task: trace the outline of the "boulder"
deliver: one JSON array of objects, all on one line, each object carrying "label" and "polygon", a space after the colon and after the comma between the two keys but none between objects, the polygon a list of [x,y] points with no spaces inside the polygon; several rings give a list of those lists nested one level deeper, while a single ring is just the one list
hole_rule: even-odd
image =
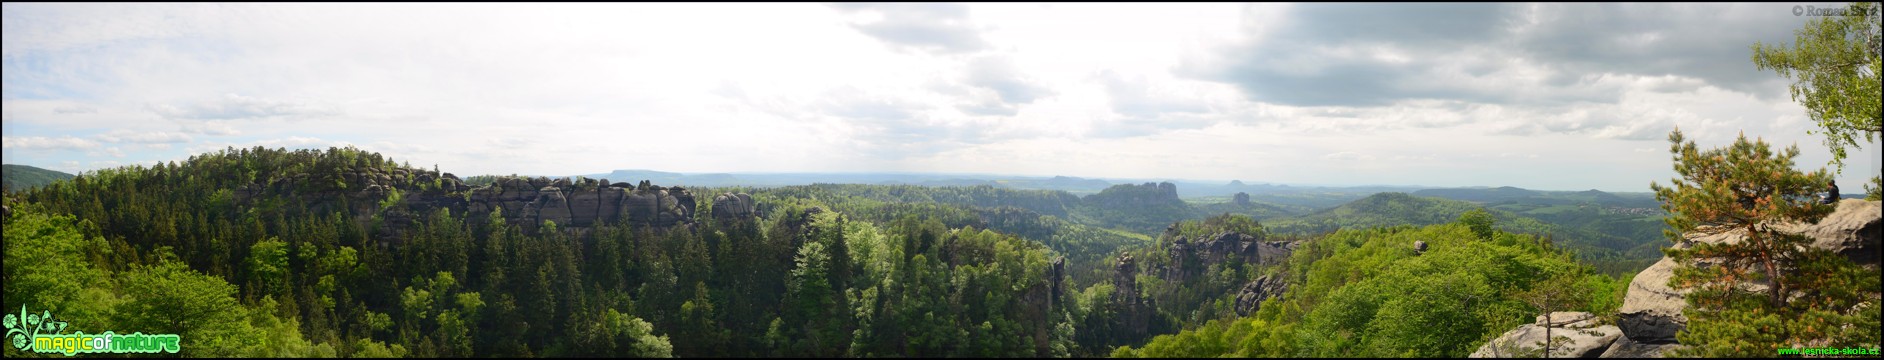
[{"label": "boulder", "polygon": [[669,194],[673,196],[677,204],[676,214],[682,219],[691,219],[692,214],[694,214],[697,203],[690,191],[679,186],[675,186],[668,189]]},{"label": "boulder", "polygon": [[621,207],[625,211],[623,222],[641,225],[650,225],[657,212],[659,201],[657,192],[637,190],[623,196]]},{"label": "boulder", "polygon": [[[1628,338],[1643,346],[1657,346],[1676,343],[1675,334],[1685,328],[1687,320],[1681,311],[1686,308],[1685,291],[1678,291],[1667,286],[1678,263],[1666,257],[1635,276],[1622,305],[1618,310],[1618,324]],[[1774,226],[1777,230],[1805,235],[1814,239],[1810,246],[1831,250],[1844,255],[1856,263],[1874,268],[1879,264],[1880,222],[1880,202],[1854,199],[1846,199],[1836,204],[1835,211],[1814,224],[1793,223]],[[1730,231],[1708,234],[1697,231],[1686,235],[1674,247],[1686,249],[1696,243],[1732,244],[1746,239],[1742,231]],[[1767,285],[1759,283],[1747,283],[1742,286],[1751,291],[1764,291]],[[1714,263],[1707,259],[1699,259],[1700,264]]]},{"label": "boulder", "polygon": [[569,226],[588,227],[604,220],[601,211],[603,200],[603,195],[599,190],[584,189],[571,193],[569,199],[569,207],[571,218]]},{"label": "boulder", "polygon": [[1617,339],[1598,357],[1605,358],[1654,358],[1665,357],[1672,351],[1685,346],[1678,344],[1653,344],[1638,342],[1626,336]]},{"label": "boulder", "polygon": [[[1536,323],[1523,325],[1490,341],[1468,356],[1474,358],[1499,357],[1521,357],[1529,353],[1536,354],[1541,353],[1546,336],[1568,338],[1568,343],[1558,343],[1551,346],[1549,357],[1594,357],[1603,353],[1623,334],[1618,327],[1610,325],[1598,325],[1594,315],[1584,312],[1567,313],[1559,312],[1552,314],[1550,322],[1544,321],[1542,315]],[[1559,317],[1574,320],[1560,320]]]},{"label": "boulder", "polygon": [[1815,238],[1812,246],[1833,251],[1845,255],[1857,264],[1875,265],[1880,263],[1880,241],[1884,234],[1884,222],[1880,222],[1882,202],[1857,199],[1846,199],[1836,203],[1835,211],[1814,224],[1803,224],[1795,223],[1777,227],[1782,231],[1797,233]]},{"label": "boulder", "polygon": [[1548,315],[1540,315],[1535,318],[1535,323],[1541,325],[1546,325],[1554,327],[1570,327],[1585,328],[1593,326],[1593,322],[1596,318],[1593,314],[1586,312],[1553,312]]},{"label": "boulder", "polygon": [[714,218],[723,220],[734,219],[750,219],[754,217],[756,212],[756,207],[749,195],[742,193],[724,193],[713,198],[713,205],[712,214]]},{"label": "boulder", "polygon": [[1287,285],[1278,277],[1264,276],[1244,285],[1236,297],[1234,309],[1241,316],[1247,316],[1259,310],[1262,300],[1279,297],[1287,290]]},{"label": "boulder", "polygon": [[538,217],[531,222],[539,224],[544,221],[553,221],[560,227],[565,227],[573,225],[571,211],[567,200],[561,191],[555,187],[545,187],[539,190],[537,198],[531,203],[531,207]]},{"label": "boulder", "polygon": [[1675,334],[1685,328],[1687,319],[1681,312],[1687,306],[1684,297],[1685,291],[1678,291],[1667,286],[1677,264],[1674,260],[1666,257],[1635,276],[1630,284],[1623,304],[1618,310],[1618,324],[1629,337],[1637,342],[1656,344],[1675,342]]}]

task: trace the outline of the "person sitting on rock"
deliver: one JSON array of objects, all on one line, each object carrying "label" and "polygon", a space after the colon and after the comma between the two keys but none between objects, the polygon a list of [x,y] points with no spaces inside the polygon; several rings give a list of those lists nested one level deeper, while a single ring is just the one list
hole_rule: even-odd
[{"label": "person sitting on rock", "polygon": [[1827,193],[1821,197],[1821,204],[1834,204],[1840,199],[1839,190],[1834,179],[1828,183],[1829,188]]}]

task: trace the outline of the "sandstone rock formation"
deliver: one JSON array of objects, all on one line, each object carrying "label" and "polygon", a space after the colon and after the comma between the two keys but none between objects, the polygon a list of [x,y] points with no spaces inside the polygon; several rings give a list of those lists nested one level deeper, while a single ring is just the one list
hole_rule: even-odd
[{"label": "sandstone rock formation", "polygon": [[1517,357],[1533,353],[1541,354],[1546,336],[1568,338],[1568,342],[1551,344],[1549,357],[1593,357],[1605,352],[1622,333],[1618,327],[1611,325],[1599,325],[1596,316],[1586,312],[1557,312],[1550,315],[1547,322],[1544,316],[1539,316],[1536,322],[1524,325],[1504,334],[1482,346],[1468,357],[1475,358],[1498,357]]},{"label": "sandstone rock formation", "polygon": [[1618,310],[1618,323],[1630,339],[1643,343],[1656,344],[1671,343],[1675,341],[1675,335],[1684,328],[1687,320],[1682,311],[1687,306],[1683,297],[1684,293],[1671,288],[1667,285],[1677,264],[1673,259],[1664,258],[1637,275],[1630,284],[1624,303]]},{"label": "sandstone rock formation", "polygon": [[[519,226],[527,233],[534,233],[544,221],[554,222],[561,229],[581,230],[607,224],[663,229],[686,226],[692,223],[695,204],[692,194],[681,187],[664,188],[645,181],[633,188],[624,183],[609,184],[605,181],[510,177],[500,178],[487,186],[469,187],[453,174],[422,171],[366,169],[362,171],[319,175],[301,174],[280,178],[270,183],[246,186],[234,191],[236,200],[246,202],[264,195],[290,195],[306,202],[315,211],[345,210],[363,223],[375,215],[383,217],[389,225],[384,231],[394,234],[404,231],[401,225],[419,219],[441,209],[479,221],[493,212],[499,213],[506,223]],[[395,203],[384,203],[398,193]]]},{"label": "sandstone rock formation", "polygon": [[1270,298],[1280,297],[1287,289],[1287,285],[1277,276],[1264,276],[1244,285],[1236,297],[1234,309],[1241,316],[1247,316],[1260,309],[1261,302]]},{"label": "sandstone rock formation", "polygon": [[[1667,285],[1679,263],[1669,258],[1664,258],[1635,276],[1617,315],[1617,326],[1586,326],[1591,321],[1583,315],[1565,314],[1577,320],[1553,321],[1552,324],[1565,323],[1569,329],[1576,329],[1582,323],[1584,331],[1572,337],[1574,346],[1566,346],[1566,352],[1551,355],[1618,357],[1660,357],[1685,346],[1677,342],[1676,335],[1687,327],[1685,292],[1673,289]],[[1795,223],[1775,225],[1779,231],[1801,234],[1813,238],[1811,246],[1834,251],[1873,271],[1879,267],[1880,224],[1884,222],[1880,217],[1880,202],[1848,199],[1837,203],[1834,212],[1816,223],[1808,224]],[[1538,348],[1532,344],[1542,341],[1542,318],[1538,324],[1524,325],[1481,347],[1472,357],[1513,357],[1519,345]],[[1673,246],[1685,249],[1697,243],[1733,243],[1745,239],[1744,232],[1729,231],[1708,235],[1698,232],[1687,235]],[[1753,291],[1764,291],[1766,284],[1744,283],[1743,288]],[[1712,263],[1707,259],[1699,259],[1700,264]],[[1612,335],[1607,328],[1616,329]]]},{"label": "sandstone rock formation", "polygon": [[1127,334],[1135,338],[1146,336],[1153,311],[1150,303],[1140,296],[1139,290],[1136,286],[1136,277],[1138,270],[1135,260],[1130,254],[1123,254],[1119,259],[1114,268],[1113,277],[1114,292],[1111,299],[1113,303],[1119,305],[1121,324]]},{"label": "sandstone rock formation", "polygon": [[[1670,288],[1667,284],[1678,264],[1673,259],[1664,258],[1637,275],[1632,282],[1619,313],[1619,325],[1631,339],[1644,344],[1668,344],[1676,342],[1675,334],[1686,327],[1687,319],[1681,312],[1687,305],[1683,297],[1685,292]],[[1876,267],[1879,262],[1880,224],[1880,202],[1848,199],[1837,203],[1836,211],[1814,224],[1785,224],[1775,227],[1781,231],[1802,234],[1814,238],[1812,246],[1835,251],[1862,265]],[[1713,235],[1691,235],[1675,246],[1684,249],[1697,242],[1714,243],[1731,243],[1741,241],[1745,235],[1739,232],[1727,232]],[[1756,290],[1764,289],[1765,285],[1751,282],[1745,287]]]},{"label": "sandstone rock formation", "polygon": [[1664,357],[1673,351],[1684,346],[1679,344],[1653,344],[1638,342],[1625,336],[1617,339],[1611,344],[1607,350],[1600,354],[1600,358],[1641,358]]},{"label": "sandstone rock formation", "polygon": [[1065,267],[1066,261],[1063,256],[1056,256],[1051,263],[1048,274],[1051,290],[1051,304],[1058,304],[1064,291],[1063,286],[1065,275]]},{"label": "sandstone rock formation", "polygon": [[724,193],[713,198],[713,205],[712,214],[715,219],[725,220],[736,219],[753,219],[756,215],[756,205],[748,194],[740,193]]},{"label": "sandstone rock formation", "polygon": [[1120,256],[1115,266],[1113,282],[1114,288],[1113,299],[1115,303],[1131,305],[1140,303],[1136,286],[1137,267],[1133,257],[1128,253]]},{"label": "sandstone rock formation", "polygon": [[[1156,274],[1169,281],[1181,282],[1198,275],[1211,266],[1234,258],[1248,264],[1273,265],[1286,261],[1292,252],[1295,243],[1262,241],[1255,236],[1232,232],[1220,232],[1196,243],[1192,243],[1183,236],[1178,236],[1167,250],[1174,262],[1171,267],[1157,267]],[[1175,233],[1175,227],[1167,228],[1167,233]]]}]

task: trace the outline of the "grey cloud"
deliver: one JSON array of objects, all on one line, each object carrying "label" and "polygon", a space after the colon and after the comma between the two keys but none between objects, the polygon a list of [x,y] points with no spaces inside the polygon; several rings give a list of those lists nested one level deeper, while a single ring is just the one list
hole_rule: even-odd
[{"label": "grey cloud", "polygon": [[1453,46],[1482,42],[1493,39],[1512,18],[1514,5],[1502,4],[1430,4],[1392,3],[1386,4],[1329,3],[1298,6],[1288,21],[1292,24],[1289,34],[1281,34],[1306,41],[1359,42],[1385,42],[1425,46]]},{"label": "grey cloud", "polygon": [[1114,111],[1123,115],[1139,117],[1149,117],[1171,112],[1200,113],[1208,111],[1208,107],[1200,102],[1177,97],[1156,96],[1150,90],[1146,80],[1141,77],[1127,77],[1108,70],[1097,75],[1098,79],[1104,83]]},{"label": "grey cloud", "polygon": [[[1600,75],[1677,76],[1698,79],[1709,85],[1767,96],[1783,93],[1783,86],[1772,86],[1775,74],[1758,72],[1749,61],[1751,43],[1790,41],[1792,31],[1804,22],[1785,6],[1766,4],[1707,5],[1637,4],[1553,4],[1531,5],[1483,4],[1304,4],[1291,7],[1289,16],[1258,41],[1227,46],[1219,51],[1215,62],[1192,63],[1176,70],[1181,75],[1236,85],[1250,100],[1296,106],[1379,106],[1407,100],[1430,99],[1499,104],[1552,105],[1582,102],[1619,103],[1621,89],[1598,81]],[[1691,91],[1702,83],[1661,84],[1655,91]],[[1392,60],[1366,54],[1383,48],[1401,54],[1402,59]]]},{"label": "grey cloud", "polygon": [[869,36],[902,49],[938,54],[974,52],[989,47],[978,31],[968,24],[968,9],[962,4],[927,3],[870,4],[853,3],[839,3],[831,6],[847,13],[871,11],[881,14],[882,19],[868,23],[852,24],[853,28]]},{"label": "grey cloud", "polygon": [[968,63],[959,81],[935,80],[926,87],[931,91],[957,98],[956,108],[966,114],[985,116],[1012,116],[1018,114],[1019,107],[1047,97],[1056,96],[1056,92],[1026,76],[1013,65],[1011,60],[1002,56],[983,56]]},{"label": "grey cloud", "polygon": [[1191,113],[1172,113],[1151,117],[1123,117],[1109,121],[1096,123],[1087,135],[1099,138],[1123,138],[1153,135],[1173,130],[1203,128],[1219,122],[1217,117]]},{"label": "grey cloud", "polygon": [[1758,71],[1752,63],[1750,46],[1756,41],[1768,44],[1789,43],[1794,39],[1793,33],[1809,19],[1791,14],[1789,4],[1540,4],[1522,11],[1538,20],[1513,32],[1512,39],[1520,54],[1563,66],[1571,73],[1612,72],[1653,76],[1674,75],[1703,79],[1710,85],[1766,97],[1783,96],[1784,86],[1770,86],[1779,79],[1775,73]]},{"label": "grey cloud", "polygon": [[1029,103],[1040,98],[1055,95],[1053,91],[1025,78],[1020,72],[1016,70],[1009,59],[1002,57],[984,57],[973,62],[969,65],[965,83],[969,85],[991,89],[997,93],[1004,102],[1018,104]]},{"label": "grey cloud", "polygon": [[1154,93],[1144,77],[1130,77],[1108,70],[1095,75],[1094,79],[1104,86],[1111,103],[1111,109],[1121,118],[1096,124],[1091,135],[1110,138],[1140,136],[1171,130],[1206,127],[1217,122],[1217,117],[1206,116],[1210,107],[1200,101],[1179,96],[1167,96]]},{"label": "grey cloud", "polygon": [[[906,158],[928,156],[946,150],[958,148],[965,144],[981,144],[1003,139],[985,126],[970,122],[951,123],[930,117],[927,112],[933,109],[932,105],[888,95],[869,93],[857,88],[844,87],[825,92],[818,103],[811,106],[815,114],[834,119],[855,130],[857,135],[849,140],[848,144],[871,156],[886,160],[898,160]],[[976,108],[970,105],[965,111],[977,110],[993,114],[1011,114],[1012,109],[1005,103],[993,101]],[[935,90],[947,93],[963,91],[958,85],[935,85]]]}]

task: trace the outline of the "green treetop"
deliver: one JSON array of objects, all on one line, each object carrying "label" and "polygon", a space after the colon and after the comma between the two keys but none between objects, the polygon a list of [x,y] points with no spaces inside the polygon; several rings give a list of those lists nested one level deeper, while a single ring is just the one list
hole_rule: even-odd
[{"label": "green treetop", "polygon": [[1814,223],[1834,210],[1832,206],[1813,202],[1813,194],[1822,191],[1831,176],[1822,169],[1803,173],[1792,167],[1799,150],[1795,145],[1775,154],[1764,141],[1749,141],[1742,135],[1730,147],[1700,150],[1677,130],[1669,135],[1676,171],[1681,175],[1668,186],[1650,184],[1669,215],[1665,220],[1672,229],[1665,234],[1679,243],[1685,234],[1744,234],[1740,241],[1696,242],[1689,248],[1671,247],[1664,251],[1681,264],[1669,286],[1690,291],[1685,300],[1691,305],[1683,312],[1691,321],[1677,339],[1690,347],[1677,355],[1714,357],[1770,355],[1776,347],[1876,346],[1878,323],[1876,307],[1857,306],[1878,293],[1877,271],[1865,271],[1834,252],[1810,246],[1812,238],[1778,231],[1774,226],[1790,222]]},{"label": "green treetop", "polygon": [[1805,27],[1796,31],[1796,40],[1789,48],[1784,44],[1773,46],[1756,42],[1752,47],[1754,64],[1761,70],[1774,70],[1781,76],[1796,80],[1790,87],[1792,98],[1806,108],[1810,118],[1817,122],[1833,157],[1832,163],[1842,170],[1848,147],[1860,147],[1859,138],[1871,143],[1884,128],[1884,116],[1880,115],[1880,71],[1880,28],[1878,3],[1852,3],[1845,16],[1830,16],[1809,22]]}]

